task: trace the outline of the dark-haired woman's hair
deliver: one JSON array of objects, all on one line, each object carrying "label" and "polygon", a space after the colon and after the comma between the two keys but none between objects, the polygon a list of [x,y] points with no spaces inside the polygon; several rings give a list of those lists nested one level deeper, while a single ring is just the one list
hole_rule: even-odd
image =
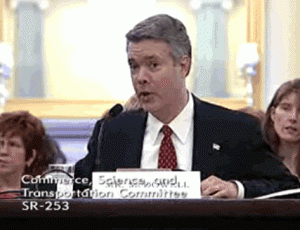
[{"label": "dark-haired woman's hair", "polygon": [[271,118],[272,109],[276,109],[276,108],[280,103],[284,97],[288,96],[290,93],[294,92],[300,95],[300,79],[299,78],[283,83],[276,92],[272,100],[267,109],[263,126],[263,133],[266,140],[271,147],[275,154],[278,150],[279,144],[280,144],[280,140],[274,128],[274,123]]}]

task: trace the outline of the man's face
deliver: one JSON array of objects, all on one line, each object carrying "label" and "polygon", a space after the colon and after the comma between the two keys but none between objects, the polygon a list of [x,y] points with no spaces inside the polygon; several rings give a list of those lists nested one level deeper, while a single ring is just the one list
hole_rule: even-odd
[{"label": "man's face", "polygon": [[186,65],[187,61],[174,62],[172,55],[172,49],[168,44],[162,41],[154,40],[146,40],[136,43],[129,43],[128,48],[128,60],[130,67],[132,80],[135,91],[140,103],[144,109],[154,114],[166,111],[171,108],[179,102],[178,98],[182,95],[182,91],[186,93],[185,83],[185,79],[189,66]]},{"label": "man's face", "polygon": [[7,175],[17,173],[23,173],[26,163],[25,159],[26,151],[23,142],[22,138],[19,136],[13,136],[7,135],[5,136],[1,136],[0,139],[0,174],[4,174]]},{"label": "man's face", "polygon": [[277,134],[280,138],[281,142],[294,143],[300,143],[300,98],[298,94],[293,92],[283,98],[277,107],[272,109],[271,115],[271,119],[272,119],[274,123],[274,127]]}]

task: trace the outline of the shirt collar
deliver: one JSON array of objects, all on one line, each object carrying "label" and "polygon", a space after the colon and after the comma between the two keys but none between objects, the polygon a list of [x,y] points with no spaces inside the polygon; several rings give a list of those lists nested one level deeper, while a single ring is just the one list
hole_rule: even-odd
[{"label": "shirt collar", "polygon": [[[190,92],[188,94],[188,103],[180,113],[172,122],[168,124],[174,133],[182,143],[185,143],[187,139],[189,129],[190,129],[193,124],[194,110],[194,102]],[[149,112],[147,122],[147,126],[152,142],[151,144],[154,145],[155,142],[161,129],[164,124],[156,118],[150,113]]]}]

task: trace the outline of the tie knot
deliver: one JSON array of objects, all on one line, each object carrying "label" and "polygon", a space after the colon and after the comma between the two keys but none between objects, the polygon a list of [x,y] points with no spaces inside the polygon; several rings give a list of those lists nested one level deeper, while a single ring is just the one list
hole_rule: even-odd
[{"label": "tie knot", "polygon": [[165,136],[170,136],[172,134],[172,130],[171,129],[168,125],[164,125],[162,128],[162,131]]}]

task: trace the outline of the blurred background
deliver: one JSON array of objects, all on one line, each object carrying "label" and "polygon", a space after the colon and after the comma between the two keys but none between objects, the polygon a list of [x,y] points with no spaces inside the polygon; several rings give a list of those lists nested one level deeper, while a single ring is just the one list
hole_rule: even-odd
[{"label": "blurred background", "polygon": [[165,13],[177,18],[185,24],[192,43],[192,69],[187,80],[189,89],[204,100],[210,101],[232,109],[238,109],[248,106],[264,110],[279,85],[286,81],[297,77],[300,73],[300,66],[296,64],[300,56],[295,42],[300,31],[300,25],[296,23],[299,16],[296,10],[300,8],[300,2],[296,0],[145,0],[106,0],[0,0],[0,83],[1,111],[27,110],[43,120],[48,132],[59,144],[67,159],[67,163],[73,163],[86,155],[86,146],[95,122],[108,109],[117,103],[124,103],[134,94],[127,62],[125,34],[138,22],[154,14]]}]

